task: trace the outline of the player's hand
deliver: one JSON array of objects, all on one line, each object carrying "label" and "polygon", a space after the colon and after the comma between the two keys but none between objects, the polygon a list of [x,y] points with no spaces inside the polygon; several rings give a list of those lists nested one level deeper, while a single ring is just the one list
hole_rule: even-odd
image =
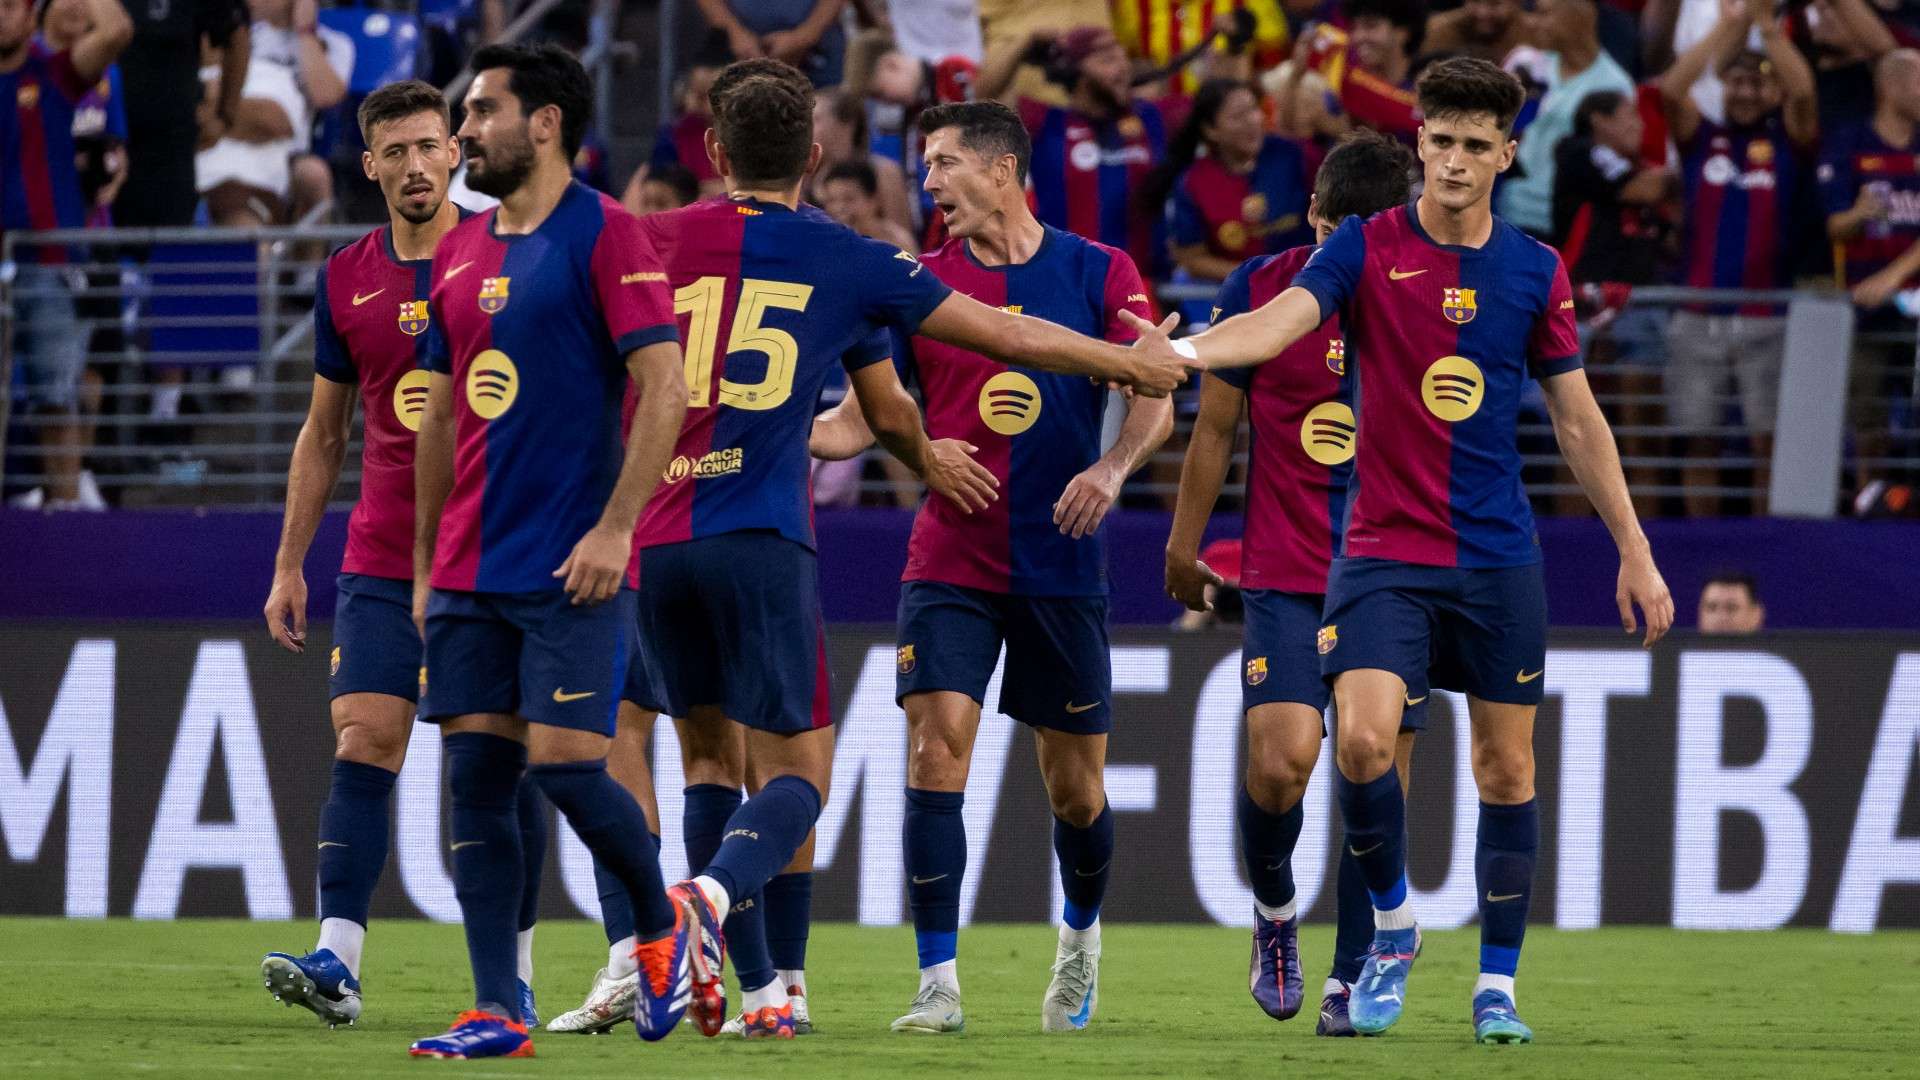
[{"label": "player's hand", "polygon": [[1674,619],[1674,605],[1668,587],[1649,553],[1640,553],[1623,557],[1617,583],[1616,599],[1624,631],[1631,635],[1639,629],[1634,610],[1637,604],[1646,621],[1643,647],[1649,648],[1671,629]]},{"label": "player's hand", "polygon": [[424,644],[426,637],[428,603],[431,593],[430,582],[424,578],[418,578],[413,582],[412,601],[412,619],[421,642]]},{"label": "player's hand", "polygon": [[941,439],[930,442],[931,451],[923,479],[934,493],[951,501],[968,514],[984,509],[997,498],[998,478],[970,455],[979,451],[974,445],[956,439]]},{"label": "player's hand", "polygon": [[1124,478],[1120,471],[1104,461],[1096,461],[1092,466],[1073,477],[1053,507],[1053,520],[1062,534],[1074,539],[1081,539],[1096,531],[1119,494]]},{"label": "player's hand", "polygon": [[570,594],[574,605],[590,605],[610,600],[617,594],[633,556],[633,538],[630,530],[622,531],[602,522],[595,525],[574,547],[565,561],[553,572],[552,577],[564,579],[564,590]]},{"label": "player's hand", "polygon": [[284,573],[276,573],[264,611],[269,633],[284,649],[297,654],[304,651],[306,631],[307,586],[299,569]]},{"label": "player's hand", "polygon": [[1140,394],[1149,397],[1164,397],[1186,380],[1188,369],[1199,366],[1173,350],[1169,334],[1178,325],[1179,315],[1171,312],[1157,325],[1129,311],[1118,312],[1138,336],[1132,347],[1142,362],[1128,380]]},{"label": "player's hand", "polygon": [[1224,579],[1196,557],[1188,555],[1177,555],[1171,551],[1166,554],[1165,573],[1166,595],[1178,601],[1190,611],[1199,612],[1212,611],[1213,604],[1205,597],[1208,585],[1218,588],[1225,585]]}]

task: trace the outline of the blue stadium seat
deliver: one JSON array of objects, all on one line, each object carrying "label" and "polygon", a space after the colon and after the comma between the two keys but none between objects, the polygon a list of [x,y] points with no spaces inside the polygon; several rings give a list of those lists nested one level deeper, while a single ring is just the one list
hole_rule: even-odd
[{"label": "blue stadium seat", "polygon": [[323,8],[318,17],[322,24],[351,38],[355,47],[355,62],[349,81],[350,95],[362,96],[385,84],[414,77],[417,68],[420,37],[420,19],[411,14],[355,7]]}]

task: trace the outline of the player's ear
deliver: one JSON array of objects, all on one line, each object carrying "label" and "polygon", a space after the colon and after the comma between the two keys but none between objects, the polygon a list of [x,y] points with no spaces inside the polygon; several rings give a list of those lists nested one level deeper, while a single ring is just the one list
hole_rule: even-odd
[{"label": "player's ear", "polygon": [[374,156],[370,150],[364,150],[361,156],[364,174],[368,180],[378,180]]},{"label": "player's ear", "polygon": [[727,177],[731,172],[724,147],[718,140],[715,129],[709,127],[704,132],[703,143],[708,160],[720,177]]},{"label": "player's ear", "polygon": [[449,171],[456,169],[460,166],[463,157],[460,142],[457,137],[449,136],[447,141],[450,166]]},{"label": "player's ear", "polygon": [[1517,140],[1509,138],[1506,142],[1501,159],[1497,167],[1497,172],[1506,172],[1512,165],[1517,155]]},{"label": "player's ear", "polygon": [[807,163],[802,176],[811,175],[815,172],[823,157],[823,147],[815,141],[811,146]]}]

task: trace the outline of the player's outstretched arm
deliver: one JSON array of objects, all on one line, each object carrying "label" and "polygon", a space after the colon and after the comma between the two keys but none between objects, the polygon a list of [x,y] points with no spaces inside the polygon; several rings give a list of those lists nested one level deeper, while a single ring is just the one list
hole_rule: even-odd
[{"label": "player's outstretched arm", "polygon": [[1212,610],[1205,594],[1206,585],[1223,586],[1224,580],[1197,557],[1206,527],[1230,466],[1234,440],[1245,398],[1243,391],[1219,378],[1203,380],[1199,408],[1182,468],[1173,521],[1165,552],[1165,586],[1167,594],[1194,612]]},{"label": "player's outstretched arm", "polygon": [[1128,412],[1113,446],[1092,465],[1071,479],[1053,508],[1053,520],[1063,535],[1080,540],[1096,531],[1119,495],[1126,478],[1138,470],[1165,441],[1173,430],[1173,406],[1170,398],[1144,398],[1136,395],[1128,400]]},{"label": "player's outstretched arm", "polygon": [[453,483],[454,420],[452,409],[451,375],[440,371],[430,371],[428,393],[416,437],[415,476],[415,506],[416,522],[414,547],[413,616],[418,631],[424,641],[427,603],[435,548],[442,512]]},{"label": "player's outstretched arm", "polygon": [[283,525],[275,560],[273,581],[264,611],[270,635],[289,652],[303,652],[305,643],[307,589],[303,573],[304,561],[342,467],[347,450],[356,388],[316,375],[309,413],[297,437],[289,468]]},{"label": "player's outstretched arm", "polygon": [[[1007,312],[953,292],[920,323],[920,334],[1007,362],[1049,371],[1093,377],[1130,387],[1149,397],[1163,397],[1184,381],[1193,363],[1169,351],[1131,349],[1077,333],[1043,319]],[[1171,329],[1175,316],[1170,316],[1165,329]]]},{"label": "player's outstretched arm", "polygon": [[1270,359],[1324,322],[1318,299],[1306,289],[1296,286],[1285,290],[1260,308],[1217,322],[1204,331],[1176,342],[1170,341],[1165,324],[1158,328],[1130,312],[1122,315],[1140,335],[1134,348],[1161,356],[1172,356],[1198,368],[1211,369],[1251,366]]},{"label": "player's outstretched arm", "polygon": [[621,470],[598,522],[578,542],[551,576],[561,579],[574,604],[593,604],[612,599],[622,586],[633,554],[633,536],[638,520],[671,459],[683,425],[688,402],[682,350],[676,339],[636,348],[626,356],[626,367],[636,389],[636,404],[626,443]]},{"label": "player's outstretched arm", "polygon": [[1650,547],[1631,502],[1611,429],[1596,401],[1584,370],[1578,368],[1541,380],[1547,406],[1562,455],[1612,535],[1621,558],[1616,597],[1623,627],[1629,634],[1638,630],[1634,610],[1636,604],[1645,617],[1644,645],[1650,647],[1671,629],[1675,612],[1671,595],[1654,561]]},{"label": "player's outstretched arm", "polygon": [[868,425],[857,394],[849,392],[838,403],[814,418],[809,437],[809,455],[823,461],[843,461],[857,456],[875,443],[874,434]]},{"label": "player's outstretched arm", "polygon": [[976,446],[956,440],[928,440],[918,407],[902,385],[891,363],[883,361],[865,365],[849,374],[853,393],[847,399],[855,402],[875,440],[922,479],[934,493],[947,499],[968,513],[983,509],[997,498],[998,481],[991,472],[971,458]]}]

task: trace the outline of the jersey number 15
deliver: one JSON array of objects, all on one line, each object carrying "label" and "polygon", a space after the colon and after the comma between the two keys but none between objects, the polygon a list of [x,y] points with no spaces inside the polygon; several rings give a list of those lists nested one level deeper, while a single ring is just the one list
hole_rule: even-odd
[{"label": "jersey number 15", "polygon": [[[746,410],[771,410],[785,403],[791,395],[796,372],[798,344],[788,331],[760,324],[769,309],[804,311],[814,289],[812,285],[759,279],[740,279],[735,314],[724,351],[718,347],[719,317],[724,305],[727,277],[706,275],[675,291],[675,313],[690,316],[686,335],[685,370],[690,408],[703,408],[716,403]],[[716,394],[712,375],[716,355],[744,351],[760,352],[767,358],[766,372],[760,382],[745,384],[720,377]]]}]

